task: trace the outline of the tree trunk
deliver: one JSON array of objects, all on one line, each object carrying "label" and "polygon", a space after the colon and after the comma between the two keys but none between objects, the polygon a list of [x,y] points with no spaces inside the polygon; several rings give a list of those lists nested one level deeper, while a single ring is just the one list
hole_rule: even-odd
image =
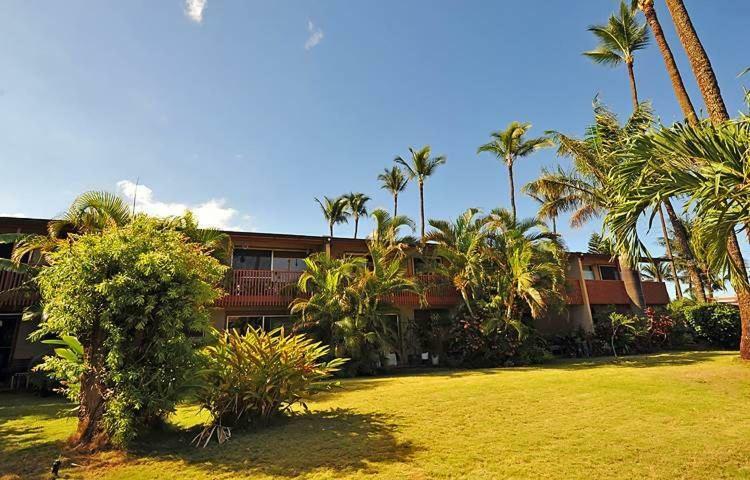
[{"label": "tree trunk", "polygon": [[356,239],[358,234],[358,225],[359,217],[357,216],[355,216],[355,222],[354,237],[352,238]]},{"label": "tree trunk", "polygon": [[662,56],[676,96],[684,116],[691,125],[695,125],[698,120],[694,107],[689,97],[673,55],[660,24],[653,4],[653,0],[641,0],[640,7],[654,35],[655,40]]},{"label": "tree trunk", "polygon": [[423,181],[419,180],[418,185],[419,183],[420,206],[421,231],[421,240],[424,244],[425,234],[425,226],[424,203]]},{"label": "tree trunk", "polygon": [[68,443],[76,450],[85,451],[95,451],[110,445],[110,437],[104,425],[104,414],[106,409],[105,396],[106,386],[101,383],[100,376],[104,361],[101,351],[104,333],[97,317],[92,326],[92,332],[89,345],[84,348],[84,362],[87,368],[81,378],[81,388],[79,400],[78,421],[76,432],[68,439]]},{"label": "tree trunk", "polygon": [[333,237],[333,224],[331,223],[329,223],[329,236],[332,237]]},{"label": "tree trunk", "polygon": [[665,0],[679,38],[686,52],[711,119],[714,124],[720,123],[729,119],[728,113],[722,98],[718,82],[707,54],[699,38],[684,4],[682,0]]},{"label": "tree trunk", "polygon": [[646,306],[640,276],[637,270],[632,267],[626,259],[628,255],[619,255],[619,261],[622,278],[626,291],[632,302],[636,313],[642,313]]},{"label": "tree trunk", "polygon": [[513,170],[513,162],[506,159],[508,168],[509,179],[510,197],[511,210],[512,214],[512,218],[514,223],[516,222],[516,215],[515,192]]},{"label": "tree trunk", "polygon": [[663,202],[670,220],[675,236],[675,240],[683,254],[687,263],[687,268],[690,279],[691,288],[694,297],[698,302],[706,302],[704,280],[697,266],[694,254],[690,245],[687,230],[679,217],[676,213],[669,199]]},{"label": "tree trunk", "polygon": [[394,212],[393,216],[395,217],[397,216],[398,204],[398,194],[394,194]]},{"label": "tree trunk", "polygon": [[[737,296],[741,320],[741,331],[740,354],[741,358],[745,360],[750,360],[750,288],[746,279],[739,278],[732,283]],[[730,235],[727,244],[728,253],[732,262],[737,269],[742,272],[746,272],[744,261],[736,235]]]},{"label": "tree trunk", "polygon": [[676,290],[676,295],[678,299],[682,299],[682,293],[678,276],[678,272],[674,258],[672,252],[670,241],[667,230],[663,212],[660,204],[659,206],[659,214],[664,237],[665,241],[666,252],[668,257],[670,261],[671,266],[673,275],[673,280],[675,284]]},{"label": "tree trunk", "polygon": [[557,234],[556,222],[556,218],[554,215],[552,218],[553,233],[556,234]]},{"label": "tree trunk", "polygon": [[638,109],[639,105],[638,95],[637,88],[635,80],[633,64],[633,60],[627,61],[626,62],[630,84],[631,94],[633,105],[634,112]]}]

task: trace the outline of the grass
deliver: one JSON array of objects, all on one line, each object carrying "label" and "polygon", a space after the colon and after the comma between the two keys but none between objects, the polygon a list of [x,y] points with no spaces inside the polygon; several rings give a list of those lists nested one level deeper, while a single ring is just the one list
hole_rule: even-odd
[{"label": "grass", "polygon": [[[156,434],[129,453],[108,452],[88,458],[67,458],[62,471],[66,478],[128,479],[341,478],[425,479],[438,478],[613,478],[750,478],[750,424],[747,420],[750,391],[750,366],[740,363],[736,353],[694,352],[629,357],[616,364],[610,358],[592,361],[564,361],[540,367],[462,371],[447,371],[345,381],[343,391],[319,397],[311,406],[312,413],[281,421],[265,430],[237,433],[226,445],[197,449],[189,445],[193,427],[202,421],[195,407],[180,408],[172,420],[172,430]],[[62,401],[4,394],[0,398],[0,474],[10,478],[43,478],[76,423]]]}]

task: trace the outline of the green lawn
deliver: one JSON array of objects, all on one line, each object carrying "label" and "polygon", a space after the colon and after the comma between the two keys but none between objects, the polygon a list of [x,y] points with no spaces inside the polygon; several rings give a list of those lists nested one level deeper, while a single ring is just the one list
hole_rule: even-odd
[{"label": "green lawn", "polygon": [[[90,458],[68,458],[62,472],[68,478],[124,479],[339,478],[427,479],[436,478],[695,478],[750,478],[750,366],[740,363],[736,353],[698,352],[631,357],[616,365],[609,358],[590,362],[567,361],[541,367],[439,372],[346,381],[342,391],[321,397],[311,405],[312,413],[283,421],[262,431],[236,433],[227,445],[198,449],[189,445],[192,427],[201,420],[194,408],[181,408],[173,420],[174,430],[161,433],[128,454],[110,452]],[[45,474],[75,422],[62,401],[7,394],[0,396],[0,474],[25,479]]]}]

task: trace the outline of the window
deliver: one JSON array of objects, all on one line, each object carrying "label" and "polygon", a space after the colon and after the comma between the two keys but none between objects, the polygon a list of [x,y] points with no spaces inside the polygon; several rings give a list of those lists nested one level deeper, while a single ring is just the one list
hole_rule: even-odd
[{"label": "window", "polygon": [[13,244],[9,243],[3,243],[5,244],[0,244],[0,258],[6,259],[10,259],[13,251]]},{"label": "window", "polygon": [[600,274],[602,280],[620,280],[619,272],[617,268],[612,266],[607,266],[601,265],[603,266],[599,266]]},{"label": "window", "polygon": [[440,259],[436,257],[413,257],[414,275],[424,274],[433,273],[440,262]]},{"label": "window", "polygon": [[286,271],[301,272],[305,270],[305,265],[304,260],[307,256],[306,252],[275,251],[273,251],[273,265],[272,269],[276,271]]},{"label": "window", "polygon": [[593,268],[593,266],[589,265],[584,265],[583,268],[583,279],[586,280],[595,280],[595,274]]},{"label": "window", "polygon": [[293,326],[293,321],[291,317],[287,315],[274,315],[272,316],[247,316],[227,317],[227,328],[237,330],[243,334],[249,327],[255,328],[259,328],[265,331],[270,331],[283,326],[288,334]]},{"label": "window", "polygon": [[237,269],[260,270],[270,270],[272,254],[270,250],[235,249],[233,256],[233,268]]}]

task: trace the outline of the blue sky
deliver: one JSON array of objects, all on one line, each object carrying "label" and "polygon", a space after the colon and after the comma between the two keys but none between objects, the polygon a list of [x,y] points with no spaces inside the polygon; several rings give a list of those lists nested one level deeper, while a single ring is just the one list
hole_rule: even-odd
[{"label": "blue sky", "polygon": [[[183,0],[108,2],[83,1],[31,2],[17,0],[0,3],[0,159],[4,181],[0,194],[0,213],[44,217],[59,214],[79,192],[99,188],[131,195],[136,178],[144,187],[139,193],[139,207],[159,214],[197,208],[204,221],[231,228],[323,235],[327,230],[313,197],[359,190],[373,196],[372,206],[391,207],[390,195],[380,189],[375,176],[410,147],[428,144],[449,160],[426,184],[427,217],[452,218],[471,205],[487,209],[508,203],[507,172],[495,159],[476,155],[476,147],[488,140],[489,133],[514,120],[533,122],[535,135],[551,128],[578,136],[591,119],[591,99],[596,95],[624,116],[631,108],[625,69],[594,65],[580,53],[596,45],[586,26],[604,21],[617,4],[613,1],[489,1],[386,0],[266,1],[192,0],[192,11]],[[742,82],[735,75],[750,63],[744,49],[750,17],[750,3],[741,0],[685,1],[716,70],[730,111],[742,109]],[[639,53],[635,67],[642,99],[650,99],[665,123],[681,117],[656,46]],[[697,108],[704,107],[662,1],[656,6]],[[518,187],[533,178],[542,166],[559,162],[551,149],[517,163]],[[584,249],[590,232],[600,229],[597,222],[574,232],[562,220],[561,229],[571,249]],[[411,186],[400,198],[401,211],[417,218],[417,190]],[[534,215],[536,206],[528,198],[519,199],[521,215]],[[337,227],[337,234],[350,235],[353,227]]]}]

